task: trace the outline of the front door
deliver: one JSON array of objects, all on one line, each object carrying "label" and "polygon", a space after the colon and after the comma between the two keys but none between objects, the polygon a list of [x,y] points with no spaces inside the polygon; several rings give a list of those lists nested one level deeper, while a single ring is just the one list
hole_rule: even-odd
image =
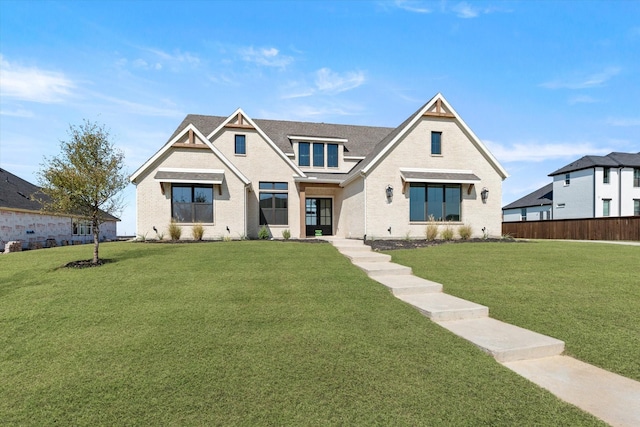
[{"label": "front door", "polygon": [[333,235],[332,222],[332,199],[328,198],[306,198],[305,204],[306,208],[305,220],[306,228],[306,236],[311,237],[319,235]]}]

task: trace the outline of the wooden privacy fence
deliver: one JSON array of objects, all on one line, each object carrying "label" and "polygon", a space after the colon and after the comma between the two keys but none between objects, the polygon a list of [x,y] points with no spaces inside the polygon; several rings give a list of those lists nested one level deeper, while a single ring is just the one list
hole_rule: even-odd
[{"label": "wooden privacy fence", "polygon": [[519,222],[502,222],[502,233],[517,238],[552,239],[595,240],[621,240],[640,241],[640,215],[631,217],[619,217],[576,219],[529,221]]}]

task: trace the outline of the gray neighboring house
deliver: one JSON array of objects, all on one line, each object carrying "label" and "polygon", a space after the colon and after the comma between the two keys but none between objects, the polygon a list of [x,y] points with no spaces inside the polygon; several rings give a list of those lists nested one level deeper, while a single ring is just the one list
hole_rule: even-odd
[{"label": "gray neighboring house", "polygon": [[549,183],[543,187],[507,205],[503,207],[503,221],[508,222],[529,221],[546,220],[553,219],[552,213],[553,197],[553,183]]},{"label": "gray neighboring house", "polygon": [[[42,246],[50,246],[67,244],[88,243],[93,241],[91,222],[83,218],[41,212],[41,205],[33,196],[42,197],[41,188],[3,169],[0,169],[0,251],[4,250],[5,244],[10,241],[20,241],[24,249]],[[107,221],[100,225],[100,238],[102,240],[116,240],[116,224],[119,219],[108,214]]]},{"label": "gray neighboring house", "polygon": [[549,174],[553,178],[553,182],[503,207],[503,222],[509,222],[554,219],[569,219],[634,216],[640,215],[640,153],[627,153],[613,152],[605,156],[585,156]]},{"label": "gray neighboring house", "polygon": [[640,153],[627,153],[613,152],[605,156],[585,156],[549,174],[553,179],[553,219],[561,219],[612,217],[616,217],[640,215]]}]

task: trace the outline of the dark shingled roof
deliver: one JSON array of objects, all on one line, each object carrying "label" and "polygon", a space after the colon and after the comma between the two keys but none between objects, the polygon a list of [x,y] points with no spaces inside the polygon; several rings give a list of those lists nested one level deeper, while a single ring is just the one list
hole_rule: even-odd
[{"label": "dark shingled roof", "polygon": [[4,208],[28,210],[37,211],[41,209],[41,204],[32,197],[34,195],[44,199],[45,197],[40,191],[40,187],[30,183],[3,169],[0,169],[0,208]]},{"label": "dark shingled roof", "polygon": [[[37,212],[41,210],[41,203],[34,199],[39,198],[43,200],[48,200],[48,197],[41,192],[41,188],[17,176],[12,174],[4,169],[0,169],[0,208],[25,210]],[[113,221],[120,221],[116,217],[106,214],[105,219]]]},{"label": "dark shingled roof", "polygon": [[551,205],[553,201],[553,183],[549,183],[543,187],[507,205],[502,208],[504,210],[509,209],[513,209],[537,206],[546,205]]},{"label": "dark shingled roof", "polygon": [[549,174],[548,176],[553,176],[567,173],[575,171],[597,167],[640,167],[640,153],[625,153],[613,152],[605,156],[585,156]]},{"label": "dark shingled roof", "polygon": [[[349,156],[366,156],[378,142],[391,132],[394,128],[351,125],[305,122],[259,119],[253,119],[254,123],[270,138],[283,153],[293,153],[292,145],[287,136],[298,136],[348,139],[345,149]],[[223,123],[228,117],[198,115],[188,114],[169,139],[172,139],[191,123],[206,136],[207,136]]]}]

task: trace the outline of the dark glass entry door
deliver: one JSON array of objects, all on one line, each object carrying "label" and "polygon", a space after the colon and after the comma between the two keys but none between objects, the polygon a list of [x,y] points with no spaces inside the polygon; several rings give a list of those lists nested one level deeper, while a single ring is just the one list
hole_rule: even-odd
[{"label": "dark glass entry door", "polygon": [[306,210],[305,218],[306,230],[306,236],[311,237],[317,235],[329,235],[333,235],[332,222],[332,199],[328,198],[306,198],[305,204]]}]

